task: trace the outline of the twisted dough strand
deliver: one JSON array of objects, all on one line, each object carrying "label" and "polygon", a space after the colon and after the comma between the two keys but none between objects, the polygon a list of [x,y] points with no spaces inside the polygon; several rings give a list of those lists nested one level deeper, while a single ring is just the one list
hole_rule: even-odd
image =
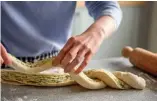
[{"label": "twisted dough strand", "polygon": [[[38,73],[41,72],[47,69],[49,69],[53,67],[52,63],[54,59],[55,58],[52,58],[36,62],[37,63],[25,63],[15,58],[14,56],[10,55],[11,58],[13,63],[10,65],[9,66],[14,68],[17,71],[7,70],[2,70],[2,82],[8,81],[15,82],[27,85],[46,86],[64,86],[73,84],[77,82],[77,83],[86,88],[91,89],[99,89],[103,88],[107,86],[118,89],[128,89],[132,87],[132,88],[139,89],[144,89],[146,84],[144,79],[135,75],[131,73],[125,72],[118,72],[118,71],[113,73],[106,71],[102,69],[92,70],[90,70],[86,72],[81,72],[80,74],[76,75],[72,72],[68,74],[59,75],[57,74],[45,75],[47,74],[42,74]],[[95,78],[98,80],[93,79],[91,78]]]},{"label": "twisted dough strand", "polygon": [[[88,89],[99,89],[104,88],[107,86],[118,89],[128,89],[132,88],[137,89],[144,89],[146,84],[144,79],[135,75],[131,73],[126,72],[122,72],[118,71],[111,73],[102,69],[92,69],[94,70],[90,70],[83,72],[80,75],[82,76],[75,76],[78,77],[82,78],[85,80],[85,82],[88,81],[92,82],[95,86],[93,87],[89,82],[89,86],[88,83],[83,84],[84,82],[83,82],[79,79],[77,79],[74,77],[76,81],[73,80],[73,77],[66,73],[62,74],[46,74],[34,73],[27,74],[29,73],[24,73],[12,70],[1,70],[1,75],[2,83],[9,82],[7,83],[12,82],[17,83],[21,85],[25,85],[42,86],[66,86],[78,83],[79,84],[84,87],[87,88],[86,85],[88,86]],[[97,85],[94,84],[97,83]],[[87,77],[85,78],[82,77]],[[82,75],[83,74],[85,75]]]}]

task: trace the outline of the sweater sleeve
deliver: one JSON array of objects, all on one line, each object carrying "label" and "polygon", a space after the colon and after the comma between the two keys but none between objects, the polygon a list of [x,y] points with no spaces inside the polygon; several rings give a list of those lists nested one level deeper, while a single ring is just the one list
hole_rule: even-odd
[{"label": "sweater sleeve", "polygon": [[85,3],[89,13],[89,15],[93,17],[94,19],[95,20],[102,16],[111,16],[115,21],[116,30],[118,28],[121,22],[122,18],[122,12],[120,7],[118,3],[119,2],[113,1],[94,1],[96,2],[92,1],[86,1],[86,3]]}]

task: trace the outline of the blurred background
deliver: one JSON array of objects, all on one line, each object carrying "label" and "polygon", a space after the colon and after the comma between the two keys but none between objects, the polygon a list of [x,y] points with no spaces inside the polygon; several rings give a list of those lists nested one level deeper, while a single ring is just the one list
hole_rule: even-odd
[{"label": "blurred background", "polygon": [[[134,47],[132,48],[139,47],[140,47],[148,50],[157,53],[157,2],[141,1],[119,1],[123,14],[123,18],[121,24],[119,28],[113,35],[103,42],[103,43],[97,53],[94,57],[93,59],[99,59],[113,57],[117,57],[121,56],[121,52],[122,48],[128,45]],[[77,35],[85,31],[93,22],[94,21],[92,17],[90,17],[83,1],[79,1],[78,3],[77,1],[77,6],[74,18],[73,25],[73,35]]]}]

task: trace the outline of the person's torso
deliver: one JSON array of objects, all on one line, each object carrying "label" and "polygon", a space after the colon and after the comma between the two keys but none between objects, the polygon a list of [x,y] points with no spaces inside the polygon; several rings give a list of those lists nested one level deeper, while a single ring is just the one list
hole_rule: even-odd
[{"label": "person's torso", "polygon": [[1,15],[1,29],[2,41],[8,52],[16,56],[20,57],[27,56],[27,57],[32,56],[36,56],[45,53],[53,51],[57,51],[61,49],[68,39],[70,37],[71,31],[70,32],[72,21],[73,15],[75,11],[76,3],[76,2],[69,1],[71,2],[56,2],[52,1],[48,2],[32,2],[26,1],[28,2],[2,2]]}]

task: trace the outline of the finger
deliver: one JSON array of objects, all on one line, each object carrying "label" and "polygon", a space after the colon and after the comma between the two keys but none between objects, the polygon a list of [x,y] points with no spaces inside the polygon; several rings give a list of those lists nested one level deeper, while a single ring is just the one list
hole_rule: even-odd
[{"label": "finger", "polygon": [[84,45],[79,51],[76,57],[72,62],[71,64],[67,64],[69,65],[65,68],[65,72],[71,72],[71,70],[73,70],[81,61],[82,63],[83,58],[84,60],[85,55],[88,51],[88,49],[86,48],[84,48]]},{"label": "finger", "polygon": [[87,49],[85,45],[84,44],[77,54],[77,56],[82,57],[84,57],[87,52],[88,52],[88,47]]},{"label": "finger", "polygon": [[0,67],[3,63],[5,61],[1,58],[3,57],[0,57]]},{"label": "finger", "polygon": [[54,59],[53,65],[56,65],[61,64],[61,61],[63,57],[64,57],[66,52],[70,50],[69,49],[73,46],[73,38],[70,38],[68,41],[59,53],[57,57],[56,55],[55,61]]},{"label": "finger", "polygon": [[65,73],[68,72],[72,72],[70,71],[74,69],[73,68],[77,66],[83,59],[83,57],[79,57],[75,58],[70,64],[69,63],[65,69],[64,67],[64,71]]},{"label": "finger", "polygon": [[76,44],[72,47],[73,48],[68,51],[70,52],[67,52],[67,53],[61,62],[61,64],[65,67],[76,57],[77,53],[79,50],[81,46],[79,42],[75,43]]},{"label": "finger", "polygon": [[77,74],[79,74],[87,65],[91,59],[92,58],[92,54],[91,53],[87,53],[83,62],[82,63],[75,72]]},{"label": "finger", "polygon": [[2,59],[3,59],[5,64],[10,64],[11,62],[11,60],[6,50],[3,46],[2,44],[1,47],[1,53]]}]

